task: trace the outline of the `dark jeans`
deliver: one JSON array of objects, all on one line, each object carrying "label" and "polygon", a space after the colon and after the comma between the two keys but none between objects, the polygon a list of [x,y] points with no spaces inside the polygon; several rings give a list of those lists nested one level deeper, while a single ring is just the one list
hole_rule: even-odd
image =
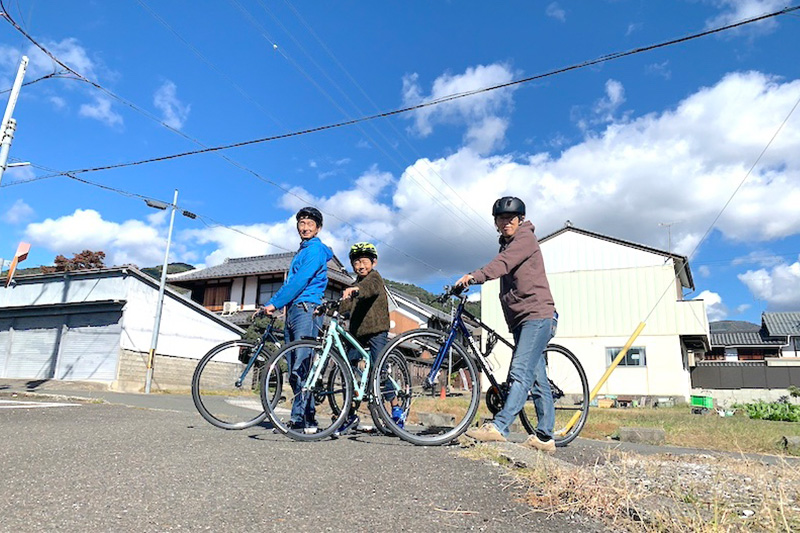
[{"label": "dark jeans", "polygon": [[[355,338],[362,347],[368,349],[370,360],[370,368],[374,369],[378,356],[388,342],[388,332],[381,332],[376,334],[362,337]],[[351,366],[355,367],[358,362],[361,358],[361,354],[355,348],[351,347],[348,351],[347,355]],[[395,398],[394,390],[393,389],[386,395],[385,400],[391,400]]]},{"label": "dark jeans", "polygon": [[[308,377],[311,361],[311,349],[306,349],[292,351],[287,362],[290,366],[289,382],[295,395],[291,412],[291,422],[295,424],[316,425],[314,397],[310,394],[306,395],[300,394],[303,384]],[[299,340],[303,337],[316,337],[322,326],[322,316],[314,317],[314,311],[317,305],[305,303],[296,303],[287,307],[284,333],[286,343]]]}]

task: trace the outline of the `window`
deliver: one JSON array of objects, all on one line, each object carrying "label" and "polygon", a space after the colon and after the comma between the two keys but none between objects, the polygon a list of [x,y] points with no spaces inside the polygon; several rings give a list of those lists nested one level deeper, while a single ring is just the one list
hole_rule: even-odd
[{"label": "window", "polygon": [[262,282],[259,284],[258,305],[265,305],[271,298],[281,287],[284,283],[281,281],[276,281],[274,282]]},{"label": "window", "polygon": [[[618,366],[635,367],[642,367],[646,366],[645,347],[631,347],[626,354]],[[606,350],[606,365],[610,366],[613,361],[622,349],[622,347],[608,347]]]},{"label": "window", "polygon": [[210,285],[205,287],[203,299],[203,306],[212,311],[222,311],[224,302],[230,300],[230,296],[231,284],[221,284],[219,285]]}]

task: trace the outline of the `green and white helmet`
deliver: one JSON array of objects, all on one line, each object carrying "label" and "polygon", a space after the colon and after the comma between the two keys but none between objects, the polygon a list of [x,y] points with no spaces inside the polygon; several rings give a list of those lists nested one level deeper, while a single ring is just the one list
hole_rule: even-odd
[{"label": "green and white helmet", "polygon": [[361,242],[353,245],[350,249],[349,254],[349,258],[351,262],[359,258],[363,257],[367,257],[377,261],[378,255],[377,250],[375,246],[368,242]]}]

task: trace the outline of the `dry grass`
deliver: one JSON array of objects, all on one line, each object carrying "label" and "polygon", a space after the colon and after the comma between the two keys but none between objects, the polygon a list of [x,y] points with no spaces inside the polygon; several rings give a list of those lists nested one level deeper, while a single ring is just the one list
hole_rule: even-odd
[{"label": "dry grass", "polygon": [[[604,522],[611,529],[625,531],[668,532],[800,531],[800,465],[783,462],[773,465],[737,458],[701,456],[644,456],[630,453],[610,452],[603,463],[586,466],[576,466],[556,459],[542,460],[526,468],[510,471],[525,494],[524,498],[531,506],[532,512],[550,514],[578,514]],[[489,459],[499,464],[504,464],[497,449],[480,445],[464,453],[475,459]]]},{"label": "dry grass", "polygon": [[783,436],[800,436],[800,423],[752,420],[741,414],[730,417],[720,417],[712,412],[706,415],[693,415],[687,405],[671,408],[659,408],[603,409],[591,408],[587,423],[580,435],[585,438],[604,439],[615,434],[620,427],[630,426],[643,427],[657,427],[665,430],[667,445],[747,453],[782,453],[779,444]]}]

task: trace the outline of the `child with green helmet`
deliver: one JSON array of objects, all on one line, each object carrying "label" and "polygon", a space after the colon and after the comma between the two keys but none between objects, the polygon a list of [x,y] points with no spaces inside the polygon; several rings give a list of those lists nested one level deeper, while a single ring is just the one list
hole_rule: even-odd
[{"label": "child with green helmet", "polygon": [[[361,345],[369,350],[370,359],[373,364],[388,341],[388,332],[390,328],[387,293],[383,279],[376,269],[378,254],[375,246],[368,242],[358,242],[351,247],[349,253],[350,262],[357,277],[355,285],[346,289],[343,294],[340,312],[344,314],[349,312],[350,316],[349,331]],[[403,422],[403,412],[396,398],[392,396],[390,400],[392,407],[392,419],[402,427]],[[338,432],[342,433],[358,425],[358,417],[354,412]],[[348,354],[353,365],[357,364],[359,354],[354,348]]]}]

